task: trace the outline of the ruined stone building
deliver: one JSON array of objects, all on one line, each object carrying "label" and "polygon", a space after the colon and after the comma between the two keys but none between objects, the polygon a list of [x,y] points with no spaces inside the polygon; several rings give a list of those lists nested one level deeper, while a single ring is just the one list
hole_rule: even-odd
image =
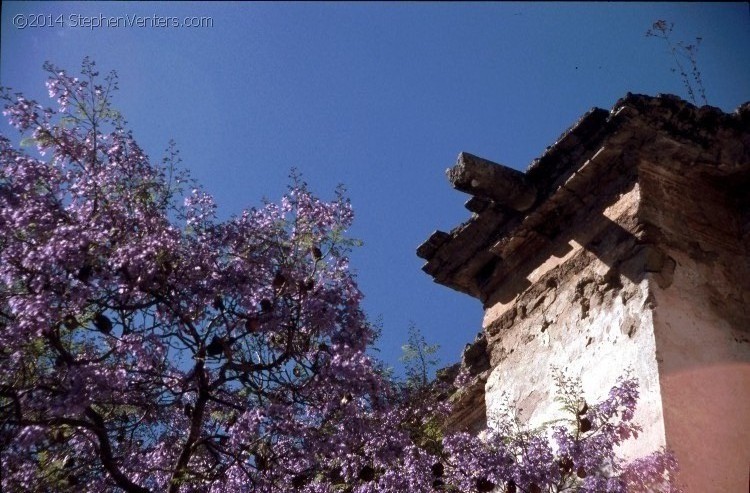
[{"label": "ruined stone building", "polygon": [[609,111],[593,108],[523,173],[463,152],[448,174],[453,187],[472,196],[465,204],[472,218],[449,233],[436,231],[417,251],[427,261],[423,269],[439,283],[479,299],[485,310],[482,334],[465,350],[463,364],[475,378],[458,396],[451,427],[477,429],[489,424],[499,409],[502,391],[522,409],[522,419],[533,426],[562,415],[554,398],[553,366],[581,379],[588,400],[600,400],[629,367],[642,385],[637,420],[644,432],[621,452],[627,457],[643,456],[665,445],[676,453],[682,471],[677,479],[690,492],[747,492],[750,466],[750,102],[729,115],[713,107],[698,108],[674,96],[627,95]]}]

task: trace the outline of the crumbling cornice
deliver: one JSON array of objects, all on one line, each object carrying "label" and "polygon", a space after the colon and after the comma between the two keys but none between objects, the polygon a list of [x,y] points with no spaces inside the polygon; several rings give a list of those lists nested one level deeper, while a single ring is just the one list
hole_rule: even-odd
[{"label": "crumbling cornice", "polygon": [[[455,166],[448,171],[448,177],[454,188],[472,195],[465,207],[473,213],[470,219],[448,233],[437,231],[417,249],[417,254],[427,261],[423,268],[437,282],[485,301],[490,293],[534,253],[546,247],[571,225],[581,209],[606,206],[608,200],[636,182],[640,176],[659,172],[660,163],[681,163],[682,168],[669,173],[700,173],[709,176],[731,177],[735,173],[743,173],[750,153],[750,104],[746,103],[731,115],[709,106],[699,108],[674,96],[653,97],[629,94],[616,103],[611,111],[595,108],[588,112],[530,165],[526,173],[462,152]],[[652,162],[653,166],[643,168],[644,160]]]}]

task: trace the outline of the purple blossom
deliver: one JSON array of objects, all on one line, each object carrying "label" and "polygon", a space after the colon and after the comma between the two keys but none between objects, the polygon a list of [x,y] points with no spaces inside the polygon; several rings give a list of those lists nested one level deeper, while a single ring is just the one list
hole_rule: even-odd
[{"label": "purple blossom", "polygon": [[366,351],[377,335],[361,308],[362,295],[349,268],[348,251],[356,242],[344,236],[353,221],[352,206],[341,190],[331,203],[316,198],[297,174],[279,205],[269,203],[222,222],[217,219],[213,199],[178,169],[179,155],[171,148],[162,165],[153,165],[109,103],[118,83],[114,73],[101,80],[93,62],[85,59],[80,80],[48,64],[48,91],[58,108],[46,109],[22,96],[3,93],[6,117],[37,144],[36,158],[14,148],[6,137],[0,137],[0,450],[3,490],[262,492],[323,492],[488,491],[495,486],[524,491],[619,491],[668,484],[676,462],[664,451],[626,465],[613,454],[614,447],[638,432],[632,420],[638,393],[637,382],[626,378],[586,414],[592,429],[581,434],[581,415],[546,434],[501,429],[478,436],[461,433],[443,435],[442,424],[451,407],[432,386],[411,388],[390,380]]}]

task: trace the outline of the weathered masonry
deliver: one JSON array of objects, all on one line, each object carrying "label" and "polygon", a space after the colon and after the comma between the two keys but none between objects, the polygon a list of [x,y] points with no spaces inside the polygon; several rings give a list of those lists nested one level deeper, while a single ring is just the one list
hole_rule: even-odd
[{"label": "weathered masonry", "polygon": [[436,231],[417,251],[427,261],[423,269],[439,283],[480,299],[485,309],[482,335],[464,352],[463,364],[475,378],[459,395],[452,425],[461,429],[491,425],[503,392],[523,409],[522,418],[534,426],[559,415],[558,403],[554,402],[553,365],[581,378],[589,400],[600,400],[627,368],[632,368],[642,387],[637,418],[644,432],[622,452],[627,456],[644,455],[664,445],[676,452],[682,470],[679,479],[688,492],[746,492],[750,462],[750,102],[729,115],[710,107],[698,108],[673,96],[649,97],[629,94],[610,110],[592,109],[523,173],[463,152],[448,175],[454,188],[472,195],[466,204],[472,218],[449,233]]}]

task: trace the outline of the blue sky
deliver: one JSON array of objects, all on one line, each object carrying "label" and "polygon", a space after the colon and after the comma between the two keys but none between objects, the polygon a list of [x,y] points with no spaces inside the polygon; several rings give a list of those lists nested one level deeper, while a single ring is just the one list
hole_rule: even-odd
[{"label": "blue sky", "polygon": [[[686,97],[679,75],[670,72],[672,61],[662,41],[643,35],[657,18],[675,22],[674,40],[692,41],[697,35],[703,38],[698,60],[710,104],[729,112],[750,98],[750,10],[747,3],[570,4],[566,3],[230,3],[2,2],[0,83],[45,101],[43,62],[47,60],[75,72],[84,56],[92,56],[102,72],[117,69],[121,88],[114,105],[124,113],[140,144],[155,160],[160,158],[170,139],[176,140],[186,167],[216,198],[223,216],[233,215],[265,198],[277,199],[285,189],[292,166],[298,168],[316,193],[330,199],[338,182],[346,185],[358,216],[351,234],[365,242],[352,258],[370,317],[382,320],[381,357],[395,366],[410,322],[414,322],[431,342],[440,344],[443,364],[458,360],[462,347],[480,331],[482,309],[478,301],[435,284],[423,273],[414,249],[436,229],[448,231],[470,217],[462,204],[468,197],[451,189],[443,173],[463,150],[522,170],[586,111],[594,106],[609,108],[626,93],[673,93]],[[213,27],[80,27],[83,17],[210,17]],[[49,20],[64,22],[50,27],[14,26],[14,18],[44,24]],[[3,134],[15,135],[3,124]]]}]

